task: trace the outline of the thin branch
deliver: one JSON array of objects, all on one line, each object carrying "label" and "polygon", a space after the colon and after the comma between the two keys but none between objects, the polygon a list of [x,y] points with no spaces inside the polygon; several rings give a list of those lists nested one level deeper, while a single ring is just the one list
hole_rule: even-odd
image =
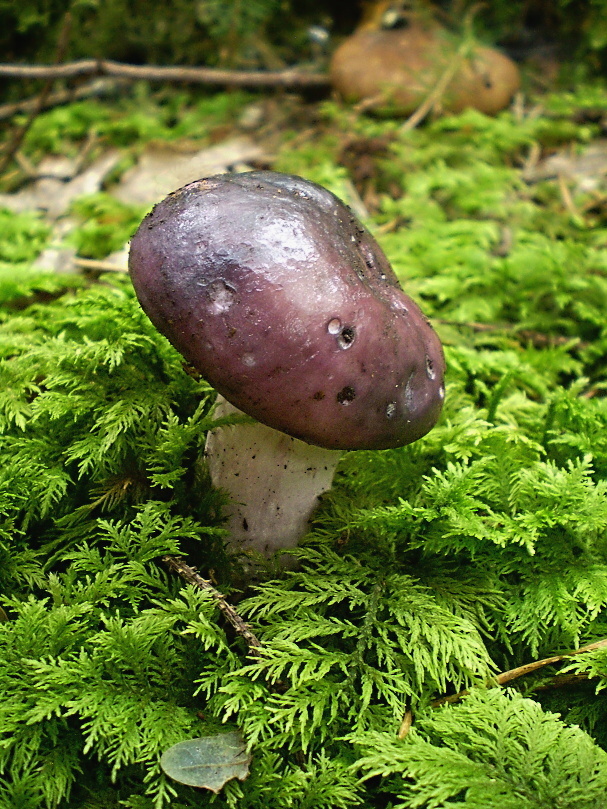
[{"label": "thin branch", "polygon": [[255,655],[262,646],[261,642],[251,630],[249,626],[223,596],[211,583],[200,576],[196,569],[188,565],[180,558],[170,555],[166,555],[161,559],[167,567],[190,584],[210,594],[221,612],[238,634],[242,636],[249,648],[249,653]]},{"label": "thin branch", "polygon": [[568,186],[566,177],[561,173],[559,173],[557,179],[558,186],[564,208],[574,218],[580,219],[580,214],[574,202],[569,186]]},{"label": "thin branch", "polygon": [[452,81],[461,67],[468,49],[468,43],[462,43],[454,56],[432,90],[425,99],[410,116],[401,127],[401,132],[406,132],[413,129],[426,118],[427,115],[439,104]]},{"label": "thin branch", "polygon": [[438,79],[435,85],[426,98],[404,123],[401,128],[402,133],[413,129],[427,117],[441,102],[445,93],[455,78],[470,50],[472,22],[482,3],[476,3],[468,9],[463,22],[463,28],[466,33],[458,48],[443,73]]},{"label": "thin branch", "polygon": [[588,346],[588,343],[583,342],[574,337],[567,337],[563,335],[549,335],[529,329],[519,329],[517,325],[513,323],[494,324],[469,321],[467,322],[441,318],[433,318],[434,322],[444,325],[464,328],[468,328],[475,332],[482,333],[513,332],[512,337],[517,337],[523,340],[531,342],[537,348],[563,346],[574,342],[577,348],[584,348]]},{"label": "thin branch", "polygon": [[77,268],[90,273],[98,273],[111,272],[124,273],[128,272],[127,268],[108,261],[75,257],[73,260],[73,265]]},{"label": "thin branch", "polygon": [[52,79],[71,78],[102,73],[99,67],[99,60],[89,59],[65,63],[58,65],[27,65],[6,63],[0,65],[0,75],[9,78],[32,79]]},{"label": "thin branch", "polygon": [[[607,637],[573,651],[532,662],[501,673],[489,681],[488,685],[494,684],[503,685],[513,680],[538,670],[548,665],[560,662],[574,656],[607,647]],[[431,707],[437,707],[444,704],[449,704],[460,701],[464,697],[469,694],[469,690],[467,689],[456,694],[442,697],[435,700],[431,703]]]},{"label": "thin branch", "polygon": [[398,732],[398,738],[402,740],[407,736],[412,725],[413,721],[413,716],[411,710],[407,710],[405,713]]},{"label": "thin branch", "polygon": [[512,323],[497,324],[475,322],[473,321],[462,321],[440,318],[435,318],[434,321],[443,325],[468,328],[476,332],[485,332],[508,331],[513,330],[517,327]]},{"label": "thin branch", "polygon": [[502,673],[496,677],[497,683],[501,685],[521,676],[525,675],[545,666],[562,661],[570,657],[603,648],[607,647],[607,638],[602,639],[570,652],[533,662]]},{"label": "thin branch", "polygon": [[538,164],[542,155],[542,148],[539,142],[534,141],[531,145],[527,156],[524,161],[521,172],[523,179],[528,182],[531,182]]},{"label": "thin branch", "polygon": [[288,69],[280,71],[241,71],[202,67],[140,66],[105,60],[88,59],[57,65],[34,65],[0,64],[0,77],[27,79],[42,79],[51,80],[100,75],[111,76],[131,80],[166,81],[244,87],[321,88],[329,87],[329,78],[327,74],[307,73],[297,69]]},{"label": "thin branch", "polygon": [[556,675],[545,682],[535,687],[534,691],[545,691],[568,687],[572,685],[577,685],[581,683],[587,682],[592,678],[586,674],[564,674],[562,675]]}]

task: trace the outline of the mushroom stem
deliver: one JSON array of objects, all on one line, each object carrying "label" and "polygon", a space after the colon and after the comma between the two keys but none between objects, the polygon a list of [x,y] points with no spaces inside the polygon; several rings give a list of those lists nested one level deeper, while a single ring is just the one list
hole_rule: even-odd
[{"label": "mushroom stem", "polygon": [[[332,450],[310,445],[260,423],[221,426],[209,432],[205,449],[211,480],[214,487],[226,491],[230,498],[226,510],[229,545],[233,550],[256,551],[269,558],[277,549],[293,548],[307,531],[310,518],[318,503],[318,497],[331,487],[336,467],[342,454],[340,450]],[[219,417],[243,413],[219,395],[215,415]]]}]

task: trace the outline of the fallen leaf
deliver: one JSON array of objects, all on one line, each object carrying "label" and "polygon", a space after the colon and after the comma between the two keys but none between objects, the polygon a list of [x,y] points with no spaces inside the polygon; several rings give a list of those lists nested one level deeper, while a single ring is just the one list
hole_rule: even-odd
[{"label": "fallen leaf", "polygon": [[247,753],[245,744],[240,732],[234,731],[180,742],[163,753],[160,764],[165,774],[174,780],[187,785],[207,789],[218,793],[226,782],[234,778],[244,780],[248,775],[251,756]]}]

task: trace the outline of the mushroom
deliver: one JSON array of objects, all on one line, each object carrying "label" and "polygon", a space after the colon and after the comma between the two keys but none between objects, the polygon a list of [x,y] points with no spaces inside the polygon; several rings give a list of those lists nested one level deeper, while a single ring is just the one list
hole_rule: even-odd
[{"label": "mushroom", "polygon": [[229,543],[233,548],[270,555],[277,550],[295,546],[305,531],[320,494],[330,488],[342,450],[391,448],[414,442],[434,427],[442,407],[444,362],[441,343],[417,305],[403,292],[380,246],[340,200],[327,190],[299,177],[268,171],[217,175],[188,184],[161,201],[142,222],[130,245],[129,269],[140,304],[158,330],[218,390],[217,416],[243,413],[257,420],[213,428],[208,437],[206,452],[212,483],[230,494],[228,510]]},{"label": "mushroom", "polygon": [[335,51],[329,64],[332,87],[347,101],[360,102],[368,109],[406,115],[412,113],[435,89],[452,67],[454,72],[440,99],[442,109],[449,112],[460,112],[467,108],[474,108],[491,116],[508,106],[520,86],[520,74],[517,66],[510,58],[496,49],[472,43],[465,57],[459,54],[457,44],[449,32],[435,21],[426,7],[421,11],[414,8],[399,9],[400,4],[381,0],[370,6],[370,15]]}]

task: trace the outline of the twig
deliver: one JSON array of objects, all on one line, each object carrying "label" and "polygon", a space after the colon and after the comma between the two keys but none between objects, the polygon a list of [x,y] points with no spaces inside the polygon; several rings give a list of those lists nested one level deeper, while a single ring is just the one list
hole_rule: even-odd
[{"label": "twig", "polygon": [[329,78],[327,74],[315,73],[306,73],[297,69],[290,69],[279,71],[241,71],[202,67],[138,66],[106,60],[87,59],[59,65],[34,65],[0,64],[0,76],[24,79],[46,79],[50,80],[71,78],[89,75],[104,75],[133,80],[164,81],[247,87],[320,88],[329,87]]},{"label": "twig", "polygon": [[444,94],[460,68],[464,59],[468,46],[468,42],[463,42],[432,90],[421,104],[410,116],[401,127],[401,132],[406,132],[415,128],[440,102]]},{"label": "twig", "polygon": [[412,711],[408,709],[405,713],[398,732],[398,738],[402,740],[406,737],[412,725],[413,719]]},{"label": "twig", "polygon": [[164,555],[161,560],[167,567],[190,584],[210,594],[221,612],[237,633],[241,635],[249,648],[251,654],[255,655],[262,646],[261,642],[251,630],[249,626],[216,588],[208,581],[202,578],[196,570],[177,557],[170,555]]},{"label": "twig", "polygon": [[386,98],[385,93],[379,93],[369,98],[363,99],[352,107],[352,110],[356,113],[364,113],[386,103]]},{"label": "twig", "polygon": [[[0,162],[0,175],[4,172],[19,149],[26,135],[36,118],[43,109],[52,91],[54,79],[49,77],[42,89],[37,100],[24,124],[15,131]],[[72,19],[71,12],[67,11],[64,16],[62,25],[59,35],[56,50],[56,63],[62,62],[68,45]]]},{"label": "twig", "polygon": [[406,132],[416,127],[441,101],[447,89],[455,77],[470,49],[472,22],[482,3],[476,3],[467,10],[463,23],[464,37],[453,57],[427,97],[405,122],[401,128],[401,132]]},{"label": "twig", "polygon": [[565,674],[561,675],[556,675],[547,681],[542,683],[534,688],[534,691],[544,691],[567,687],[573,685],[589,681],[592,678],[586,674]]},{"label": "twig", "polygon": [[574,342],[577,349],[587,348],[588,343],[581,341],[576,337],[567,337],[563,335],[548,335],[528,329],[522,329],[516,332],[517,336],[524,340],[531,342],[535,348],[564,346]]},{"label": "twig", "polygon": [[557,179],[561,199],[564,207],[571,216],[578,219],[580,218],[580,213],[577,209],[573,200],[573,198],[565,177],[562,173],[559,173]]},{"label": "twig", "polygon": [[521,174],[524,180],[531,183],[533,178],[542,153],[542,148],[539,142],[535,141],[531,144],[528,154],[523,163]]},{"label": "twig", "polygon": [[471,321],[460,321],[441,318],[436,318],[435,322],[445,325],[468,328],[476,332],[482,332],[509,331],[514,329],[514,324],[507,323],[503,324],[497,324],[483,323]]},{"label": "twig", "polygon": [[14,154],[15,161],[25,176],[30,179],[39,179],[39,174],[37,168],[33,165],[26,155],[21,152],[18,149]]},{"label": "twig", "polygon": [[512,249],[514,239],[512,229],[507,226],[502,226],[500,234],[501,237],[500,242],[492,251],[493,255],[500,257],[505,257],[509,255]]},{"label": "twig", "polygon": [[75,267],[93,273],[111,272],[126,273],[127,269],[112,262],[77,257],[72,260]]},{"label": "twig", "polygon": [[[546,666],[563,661],[570,657],[598,649],[607,647],[607,637],[570,652],[535,661],[498,674],[496,677],[491,679],[488,684],[492,684],[503,685],[519,677],[526,675]],[[469,694],[469,690],[466,689],[455,694],[438,698],[431,703],[431,707],[437,707],[444,704],[449,704],[460,701],[464,697]]]},{"label": "twig", "polygon": [[588,343],[580,341],[574,337],[567,337],[563,335],[549,335],[529,329],[517,329],[517,325],[512,323],[496,324],[482,323],[470,321],[460,321],[441,318],[434,318],[434,322],[444,325],[464,328],[468,328],[478,333],[505,332],[513,332],[512,337],[516,337],[530,342],[537,348],[561,346],[567,345],[575,341],[576,348],[586,348]]},{"label": "twig", "polygon": [[519,677],[532,672],[547,665],[562,661],[570,657],[603,648],[607,647],[607,638],[605,638],[564,654],[554,656],[530,663],[502,673],[496,677],[497,683],[501,685]]}]

